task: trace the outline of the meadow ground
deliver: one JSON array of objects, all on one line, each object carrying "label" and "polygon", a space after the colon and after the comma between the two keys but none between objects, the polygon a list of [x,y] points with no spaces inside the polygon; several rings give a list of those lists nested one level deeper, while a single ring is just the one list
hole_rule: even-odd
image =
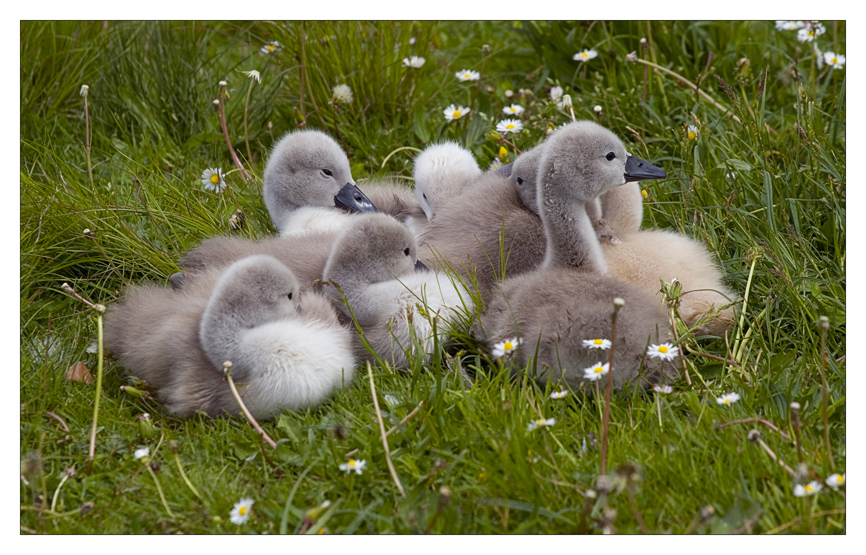
[{"label": "meadow ground", "polygon": [[[398,22],[289,23],[21,22],[20,524],[22,533],[374,533],[712,533],[845,533],[845,488],[825,485],[827,476],[846,472],[845,234],[846,70],[840,54],[845,54],[845,22],[822,22],[824,33],[778,28],[774,22]],[[365,366],[347,389],[316,410],[284,414],[262,425],[279,446],[265,447],[244,419],[175,418],[155,403],[119,389],[129,382],[118,365],[105,359],[93,468],[87,462],[97,385],[64,378],[79,361],[97,376],[97,314],[60,288],[65,281],[85,298],[108,306],[130,285],[147,280],[165,283],[183,253],[213,234],[262,237],[275,232],[261,199],[261,180],[269,149],[282,134],[304,125],[331,133],[349,154],[355,180],[395,177],[411,187],[412,157],[429,143],[453,138],[472,151],[482,167],[507,161],[571,118],[598,120],[623,138],[631,152],[667,170],[668,179],[646,185],[644,228],[669,228],[703,242],[714,255],[734,291],[737,324],[730,339],[697,336],[678,325],[685,374],[668,394],[627,388],[611,398],[608,467],[615,480],[599,485],[602,402],[575,393],[559,399],[525,379],[508,379],[509,370],[464,333],[438,349],[435,361],[400,372],[377,365],[370,369],[386,429],[411,416],[388,440],[394,472],[389,471]],[[235,167],[213,103],[223,79],[227,130],[238,159],[254,178],[247,183]],[[509,104],[520,104],[523,130],[502,141],[492,132]],[[222,168],[227,186],[222,192],[204,189],[200,176],[206,168]],[[244,525],[230,522],[232,507],[243,497],[255,501]],[[353,450],[367,464],[360,475],[339,470]],[[448,122],[442,112],[452,103],[471,110]],[[824,484],[816,494],[798,496],[796,485]],[[481,79],[460,82],[455,72],[477,70]],[[556,425],[529,430],[529,422],[554,417]],[[721,405],[716,399],[734,391],[741,399]],[[337,85],[348,85],[352,97],[334,95]],[[791,402],[799,403],[799,428],[792,417]],[[154,430],[136,420],[150,412]],[[747,439],[753,427],[760,432],[760,443]],[[146,446],[150,456],[137,459],[133,453]],[[243,72],[258,70],[260,84]],[[231,225],[239,209],[244,224]]]}]

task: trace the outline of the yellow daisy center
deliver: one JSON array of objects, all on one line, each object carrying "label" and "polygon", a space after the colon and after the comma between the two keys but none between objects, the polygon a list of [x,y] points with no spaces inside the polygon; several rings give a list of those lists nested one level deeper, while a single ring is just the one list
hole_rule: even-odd
[{"label": "yellow daisy center", "polygon": [[219,175],[215,173],[216,174],[212,174],[210,178],[210,182],[214,184],[218,184],[220,179],[219,180]]},{"label": "yellow daisy center", "polygon": [[275,46],[271,44],[267,46],[268,51],[273,52],[275,50]]},{"label": "yellow daisy center", "polygon": [[662,345],[663,346],[659,346],[658,351],[663,354],[668,352],[668,348],[666,346]]},{"label": "yellow daisy center", "polygon": [[247,508],[246,506],[241,506],[238,511],[240,516],[244,516],[246,512]]},{"label": "yellow daisy center", "polygon": [[464,78],[468,78],[467,79],[472,77],[472,74],[468,73],[465,73],[464,76]]},{"label": "yellow daisy center", "polygon": [[507,124],[505,128],[510,130],[515,128],[515,125],[513,124]]},{"label": "yellow daisy center", "polygon": [[602,373],[603,371],[603,367],[601,366],[599,366],[594,369],[594,373]]},{"label": "yellow daisy center", "polygon": [[[810,30],[809,32],[808,30],[808,35],[810,36],[814,36],[815,32],[814,30]],[[807,489],[810,489],[812,488],[808,488],[808,486],[807,485]]]},{"label": "yellow daisy center", "polygon": [[588,58],[589,56],[588,52],[584,52],[581,55],[583,56],[581,57]]},{"label": "yellow daisy center", "polygon": [[844,483],[845,479],[843,476],[838,476],[836,480],[838,484],[839,483]]},{"label": "yellow daisy center", "polygon": [[514,346],[511,341],[507,341],[503,344],[503,348],[506,352],[511,350],[515,347]]},{"label": "yellow daisy center", "polygon": [[324,535],[325,532],[324,528],[320,528],[316,533],[318,535]]},{"label": "yellow daisy center", "polygon": [[837,64],[837,57],[836,59],[835,57],[831,59],[831,63],[835,64],[836,62]]},{"label": "yellow daisy center", "polygon": [[545,420],[544,419],[540,419],[536,421],[536,424],[540,426],[545,424]]},{"label": "yellow daisy center", "polygon": [[688,134],[688,139],[690,140],[694,140],[696,136],[696,133],[693,131],[689,131]]},{"label": "yellow daisy center", "polygon": [[730,403],[730,399],[729,398],[725,398],[723,402],[724,404],[728,404]]},{"label": "yellow daisy center", "polygon": [[354,460],[350,460],[348,463],[349,467],[355,467],[356,465],[356,461]]},{"label": "yellow daisy center", "polygon": [[601,345],[603,344],[603,340],[599,339],[594,339],[593,342],[596,345]]},{"label": "yellow daisy center", "polygon": [[459,118],[461,116],[461,112],[459,110],[455,110],[452,117],[455,119]]},{"label": "yellow daisy center", "polygon": [[807,485],[805,487],[805,491],[810,492],[814,491],[812,487],[813,486]]}]

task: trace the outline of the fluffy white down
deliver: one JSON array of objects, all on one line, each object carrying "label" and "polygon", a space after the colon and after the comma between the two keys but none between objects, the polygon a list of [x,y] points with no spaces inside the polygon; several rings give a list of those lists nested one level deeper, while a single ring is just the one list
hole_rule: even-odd
[{"label": "fluffy white down", "polygon": [[355,360],[352,354],[350,330],[338,326],[309,322],[282,320],[248,330],[243,333],[240,350],[233,361],[234,369],[250,369],[250,376],[240,389],[241,395],[251,412],[257,417],[265,419],[272,417],[283,409],[298,410],[319,404],[345,385],[351,384],[355,369]]},{"label": "fluffy white down", "polygon": [[352,215],[332,208],[318,207],[302,207],[290,212],[279,228],[281,237],[295,237],[316,232],[334,232],[342,230],[351,221]]},{"label": "fluffy white down", "polygon": [[[388,325],[391,352],[399,356],[398,351],[404,353],[412,347],[409,323],[413,326],[415,336],[424,349],[426,361],[431,360],[435,345],[435,341],[431,319],[439,317],[435,327],[440,337],[447,331],[450,322],[458,315],[467,313],[473,309],[473,301],[465,289],[458,283],[453,283],[447,275],[432,271],[428,272],[416,272],[387,282],[371,285],[372,290],[381,289],[373,295],[387,291],[387,296],[392,302],[386,313],[392,315]],[[419,309],[419,305],[426,304],[426,316]]]},{"label": "fluffy white down", "polygon": [[[415,191],[416,199],[424,211],[428,219],[432,219],[439,204],[459,194],[463,186],[470,180],[480,175],[481,171],[471,153],[453,141],[430,146],[417,156],[414,162],[413,174],[415,181]],[[426,193],[428,198],[423,197]]]}]

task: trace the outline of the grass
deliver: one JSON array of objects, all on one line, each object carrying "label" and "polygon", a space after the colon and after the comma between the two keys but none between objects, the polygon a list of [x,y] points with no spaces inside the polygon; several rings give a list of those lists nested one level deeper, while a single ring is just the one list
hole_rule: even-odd
[{"label": "grass", "polygon": [[[814,497],[794,498],[792,477],[746,436],[753,427],[781,461],[797,470],[797,446],[761,423],[719,424],[761,417],[794,438],[789,403],[799,402],[803,459],[811,480],[846,470],[845,258],[845,70],[818,69],[812,48],[769,22],[359,22],[253,23],[21,22],[21,372],[20,376],[21,530],[27,533],[224,533],[249,532],[410,533],[641,533],[846,533],[845,494],[826,488]],[[510,142],[527,149],[571,117],[547,99],[550,86],[563,86],[578,119],[597,119],[622,137],[630,151],[666,169],[669,179],[649,184],[643,227],[672,229],[702,241],[724,269],[727,281],[740,295],[733,338],[737,367],[691,353],[684,358],[693,385],[680,380],[668,396],[628,388],[611,396],[608,465],[617,480],[598,489],[602,402],[578,394],[554,401],[548,389],[517,379],[470,340],[444,346],[430,365],[417,361],[406,374],[375,365],[372,374],[386,430],[423,406],[389,438],[390,456],[406,494],[401,496],[388,470],[365,367],[347,389],[316,410],[284,414],[262,426],[279,445],[265,449],[245,419],[173,418],[155,403],[120,390],[128,382],[119,366],[106,360],[93,472],[86,472],[95,385],[63,379],[67,368],[80,361],[95,370],[98,357],[86,349],[97,336],[95,313],[60,290],[65,281],[91,301],[110,305],[127,286],[149,279],[164,283],[183,253],[214,233],[262,237],[275,232],[261,199],[261,178],[269,149],[282,134],[302,124],[332,133],[350,155],[354,178],[398,177],[411,184],[412,150],[442,139],[458,139],[486,167],[504,146],[510,160],[517,152],[489,135],[510,102],[523,104],[525,130]],[[246,184],[233,165],[212,104],[219,80],[228,80],[227,121],[234,148],[255,179]],[[630,51],[699,85],[728,115],[671,76],[625,60]],[[681,327],[682,345],[724,359],[727,349],[722,338],[695,338]],[[845,22],[826,22],[819,48],[845,53]],[[203,190],[199,175],[207,167],[223,167],[230,187],[221,194]],[[92,180],[88,177],[81,84],[89,84]],[[229,522],[229,510],[242,496],[255,499],[251,520],[239,527]],[[345,474],[337,466],[354,449],[368,463],[363,475]],[[244,145],[244,115],[251,68],[263,74],[247,105],[251,160]],[[441,111],[451,102],[473,108],[468,117],[446,124]],[[332,87],[345,82],[355,94],[349,105],[330,104]],[[459,83],[453,73],[464,68],[482,71],[480,82]],[[310,525],[304,514],[327,499],[334,503]],[[819,316],[830,318],[823,369]],[[401,59],[414,54],[427,58],[421,69],[404,69]],[[570,58],[585,47],[598,50],[598,57],[582,64]],[[829,452],[825,445],[822,376],[826,376]],[[556,417],[556,425],[528,431],[530,420]],[[150,447],[150,469],[132,455],[141,445]],[[734,390],[741,401],[721,407],[714,398]],[[232,231],[228,219],[241,209],[245,227]],[[143,412],[151,413],[155,434],[135,420]],[[269,56],[258,49],[274,39],[283,47]],[[700,130],[696,142],[685,138],[689,123]],[[650,40],[646,57],[639,48],[642,36]]]}]

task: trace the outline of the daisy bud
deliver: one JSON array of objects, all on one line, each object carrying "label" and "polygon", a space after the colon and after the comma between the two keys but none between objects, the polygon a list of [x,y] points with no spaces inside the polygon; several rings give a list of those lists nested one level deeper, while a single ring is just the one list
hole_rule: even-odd
[{"label": "daisy bud", "polygon": [[602,110],[602,108],[600,105],[596,105],[593,109],[596,114],[600,114]]},{"label": "daisy bud", "polygon": [[121,386],[120,389],[125,393],[138,398],[144,398],[147,396],[147,392],[137,388],[130,386]]},{"label": "daisy bud", "polygon": [[219,87],[226,87],[227,85],[227,81],[223,80],[221,81],[219,81]]},{"label": "daisy bud", "polygon": [[85,84],[81,86],[80,93],[79,93],[81,97],[86,98],[88,95],[89,90],[89,86]]},{"label": "daisy bud", "polygon": [[177,441],[173,440],[171,440],[168,444],[167,448],[170,452],[174,453],[178,453],[180,449],[180,445]]},{"label": "daisy bud", "polygon": [[331,504],[331,501],[326,500],[320,505],[311,509],[306,512],[305,517],[306,518],[313,522],[317,521],[324,513]]},{"label": "daisy bud", "polygon": [[143,413],[136,418],[138,425],[140,435],[145,439],[152,439],[158,434],[152,422],[151,416],[147,413]]},{"label": "daisy bud", "polygon": [[622,308],[625,304],[625,300],[619,297],[618,297],[613,300],[614,306],[618,308]]},{"label": "daisy bud", "polygon": [[509,98],[513,97],[514,93],[512,90],[506,90],[505,93],[504,92],[506,98]]},{"label": "daisy bud", "polygon": [[753,429],[748,432],[747,436],[747,440],[753,442],[757,442],[760,438],[760,433],[757,429]]},{"label": "daisy bud", "polygon": [[828,330],[829,326],[829,318],[825,316],[821,316],[820,318],[819,316],[819,327],[823,330]]},{"label": "daisy bud", "polygon": [[451,493],[450,489],[446,486],[442,486],[439,491],[440,497],[439,499],[441,507],[447,507],[450,503],[450,499]]},{"label": "daisy bud", "polygon": [[637,59],[637,53],[638,52],[634,51],[626,55],[626,61],[632,63],[636,63]]},{"label": "daisy bud", "polygon": [[647,39],[645,38],[641,38],[639,42],[640,42],[641,45],[643,45],[647,44]]},{"label": "daisy bud", "polygon": [[482,47],[482,54],[484,54],[485,55],[490,53],[491,49],[491,48],[489,45],[485,44]]},{"label": "daisy bud", "polygon": [[565,108],[572,106],[572,101],[571,96],[566,94],[562,96],[560,103]]},{"label": "daisy bud", "polygon": [[800,404],[796,402],[791,402],[790,405],[790,409],[791,407],[792,411],[796,410],[797,411],[801,408]]}]

